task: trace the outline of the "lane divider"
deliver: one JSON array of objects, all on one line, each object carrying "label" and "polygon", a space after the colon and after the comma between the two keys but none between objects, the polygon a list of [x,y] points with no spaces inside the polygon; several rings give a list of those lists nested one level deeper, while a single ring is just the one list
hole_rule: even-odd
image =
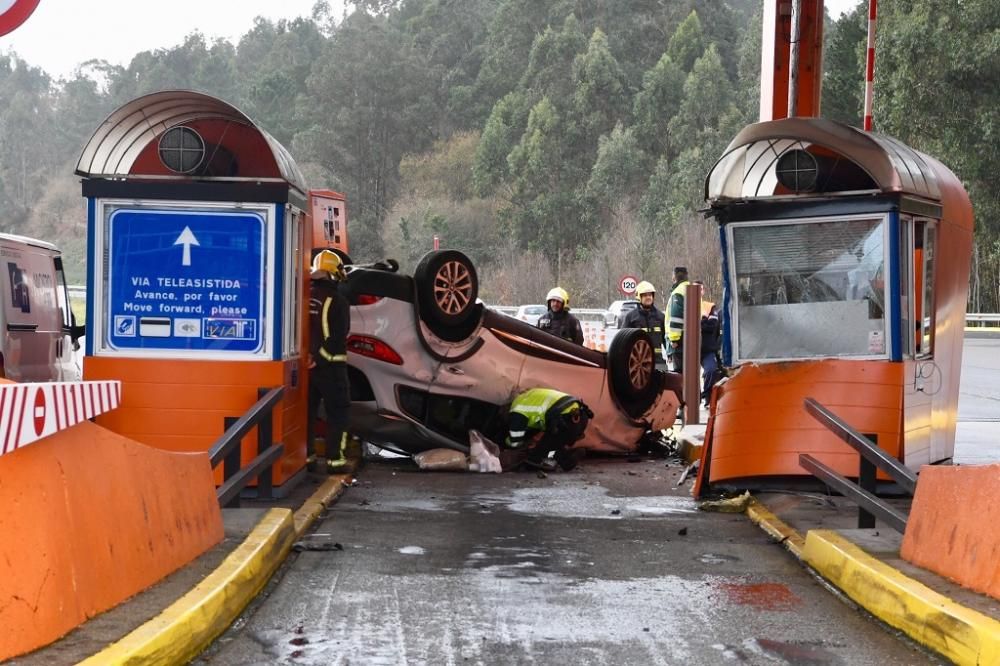
[{"label": "lane divider", "polygon": [[903,574],[872,556],[836,532],[829,530],[810,530],[806,536],[803,560],[825,578],[874,615],[957,664],[980,665],[1000,663],[1000,622],[961,605]]},{"label": "lane divider", "polygon": [[325,480],[297,511],[275,508],[267,512],[240,546],[229,555],[219,567],[194,588],[156,617],[100,652],[81,662],[77,666],[121,666],[137,664],[150,665],[186,663],[196,657],[232,624],[266,584],[288,555],[292,546],[353,481],[350,475],[334,475]]}]

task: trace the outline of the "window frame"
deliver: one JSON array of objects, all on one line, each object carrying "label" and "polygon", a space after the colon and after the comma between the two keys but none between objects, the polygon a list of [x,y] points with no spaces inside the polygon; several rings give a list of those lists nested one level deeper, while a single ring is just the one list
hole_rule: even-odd
[{"label": "window frame", "polygon": [[[731,294],[729,298],[729,318],[732,361],[735,366],[744,363],[770,363],[790,361],[815,361],[827,359],[856,360],[890,360],[893,347],[891,318],[898,296],[893,286],[897,283],[895,261],[891,256],[891,215],[885,212],[873,212],[863,214],[831,215],[752,220],[726,223],[726,247],[727,281]],[[873,354],[786,356],[774,358],[743,357],[740,336],[740,308],[736,259],[735,232],[739,228],[802,225],[809,224],[851,222],[852,221],[876,221],[881,225],[883,237],[883,263],[884,281],[883,334],[885,342],[883,353]]]}]

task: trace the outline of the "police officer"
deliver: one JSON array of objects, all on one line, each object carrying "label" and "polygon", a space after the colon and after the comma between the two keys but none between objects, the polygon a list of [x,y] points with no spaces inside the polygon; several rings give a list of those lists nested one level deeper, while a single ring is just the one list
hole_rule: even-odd
[{"label": "police officer", "polygon": [[657,308],[654,303],[656,291],[652,284],[646,280],[637,284],[636,293],[640,301],[640,306],[629,311],[625,317],[622,328],[639,328],[647,332],[655,349],[661,351],[657,361],[657,367],[665,368],[667,357],[665,346],[665,314]]},{"label": "police officer", "polygon": [[350,313],[348,300],[338,292],[338,284],[347,278],[341,258],[332,250],[323,250],[314,257],[310,277],[310,337],[308,423],[308,443],[310,469],[314,469],[321,461],[314,456],[314,426],[320,402],[324,405],[326,416],[326,470],[332,472],[346,464],[345,453],[350,400],[346,360],[346,341],[350,326]]},{"label": "police officer", "polygon": [[508,424],[509,434],[505,442],[507,447],[519,455],[503,457],[509,461],[505,469],[513,469],[523,464],[533,467],[543,467],[550,453],[554,453],[554,460],[564,471],[571,471],[577,464],[578,458],[570,449],[575,442],[582,438],[593,413],[579,398],[552,389],[534,388],[517,395],[509,408]]},{"label": "police officer", "polygon": [[669,344],[668,354],[672,361],[673,371],[679,373],[683,371],[683,346],[685,290],[689,284],[687,268],[678,265],[673,272],[673,283],[668,306],[668,317],[667,336]]},{"label": "police officer", "polygon": [[555,287],[549,291],[546,298],[548,311],[538,319],[537,327],[561,338],[582,345],[584,340],[582,327],[578,319],[569,312],[569,295],[565,290],[559,287]]}]

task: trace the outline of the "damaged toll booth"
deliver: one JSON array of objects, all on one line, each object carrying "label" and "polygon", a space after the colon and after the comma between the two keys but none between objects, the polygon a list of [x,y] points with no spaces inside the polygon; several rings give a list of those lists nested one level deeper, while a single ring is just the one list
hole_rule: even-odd
[{"label": "damaged toll booth", "polygon": [[958,178],[940,162],[893,139],[820,118],[791,118],[749,125],[736,136],[705,181],[709,214],[718,221],[722,248],[724,288],[724,361],[734,372],[715,390],[696,494],[714,485],[746,488],[784,486],[810,474],[799,465],[799,455],[807,452],[844,476],[858,477],[860,456],[806,412],[803,401],[810,396],[915,471],[925,464],[947,461],[953,453],[974,218],[969,198]]},{"label": "damaged toll booth", "polygon": [[[173,451],[206,451],[224,431],[227,420],[242,416],[259,399],[258,390],[284,387],[283,397],[273,411],[273,441],[283,443],[284,451],[272,470],[276,492],[305,466],[307,401],[306,336],[309,221],[305,178],[285,148],[239,110],[219,99],[192,91],[163,91],[137,98],[111,113],[86,144],[76,168],[88,207],[88,330],[84,371],[85,379],[121,379],[123,387],[121,408],[98,418],[100,425],[149,445]],[[246,465],[256,454],[256,428],[242,442],[242,465]]]}]

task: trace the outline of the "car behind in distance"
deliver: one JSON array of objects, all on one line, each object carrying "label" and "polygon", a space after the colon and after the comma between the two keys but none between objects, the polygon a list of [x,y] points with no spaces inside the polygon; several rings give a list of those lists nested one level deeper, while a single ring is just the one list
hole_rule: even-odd
[{"label": "car behind in distance", "polygon": [[634,299],[628,299],[626,300],[616,300],[609,306],[605,321],[605,326],[612,327],[621,328],[624,322],[625,316],[633,309],[639,306],[639,301]]},{"label": "car behind in distance", "polygon": [[523,305],[519,306],[514,316],[516,318],[526,322],[532,325],[537,325],[538,320],[547,310],[547,306],[540,304],[533,304],[529,305]]}]

